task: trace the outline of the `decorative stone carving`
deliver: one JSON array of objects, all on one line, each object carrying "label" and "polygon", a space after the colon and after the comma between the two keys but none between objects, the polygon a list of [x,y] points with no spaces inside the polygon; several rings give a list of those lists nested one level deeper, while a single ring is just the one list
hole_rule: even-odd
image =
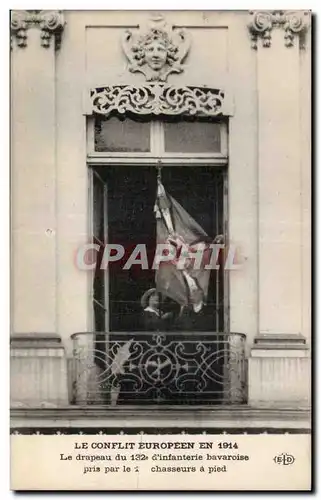
[{"label": "decorative stone carving", "polygon": [[92,111],[99,114],[108,115],[113,112],[120,114],[128,112],[140,115],[166,115],[175,116],[179,115],[202,116],[215,116],[223,114],[224,94],[222,90],[203,87],[186,86],[182,87],[161,83],[155,84],[147,83],[139,86],[125,85],[113,85],[91,89],[91,95]]},{"label": "decorative stone carving", "polygon": [[16,39],[18,47],[26,47],[27,43],[27,23],[25,19],[25,11],[13,11],[11,15],[11,27],[10,25],[11,33],[11,45],[12,47],[13,37],[17,38]]},{"label": "decorative stone carving", "polygon": [[258,38],[261,38],[263,47],[271,47],[271,34],[274,27],[284,29],[284,34],[285,46],[290,47],[294,46],[294,39],[296,35],[304,35],[307,28],[307,20],[308,12],[298,11],[286,11],[276,10],[274,11],[251,11],[251,20],[248,26],[251,37],[252,44],[252,48],[257,49]]},{"label": "decorative stone carving", "polygon": [[139,72],[145,75],[147,81],[166,81],[169,74],[174,73],[181,73],[184,69],[182,63],[188,53],[190,46],[190,38],[187,32],[182,29],[174,29],[171,25],[167,24],[163,17],[155,15],[146,26],[135,31],[127,30],[124,34],[122,41],[123,50],[128,60],[130,72]]},{"label": "decorative stone carving", "polygon": [[56,49],[60,48],[62,32],[64,27],[65,22],[62,13],[58,11],[43,11],[41,15],[40,25],[41,33],[41,45],[46,48],[50,46],[52,36],[55,36],[55,47]]},{"label": "decorative stone carving", "polygon": [[29,10],[25,11],[21,10],[22,11],[13,11],[11,14],[11,46],[15,37],[17,46],[22,47],[27,47],[27,32],[28,28],[35,26],[40,28],[40,34],[41,46],[46,48],[50,47],[52,37],[54,37],[56,50],[60,47],[61,37],[65,23],[63,15],[61,11],[51,10]]}]

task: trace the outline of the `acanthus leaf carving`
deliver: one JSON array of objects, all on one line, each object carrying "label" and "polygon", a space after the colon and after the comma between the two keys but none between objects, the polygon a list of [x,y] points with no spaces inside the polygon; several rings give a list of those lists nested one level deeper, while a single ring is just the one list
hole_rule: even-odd
[{"label": "acanthus leaf carving", "polygon": [[18,47],[27,47],[27,32],[30,27],[35,26],[40,29],[40,37],[41,45],[45,48],[50,47],[53,37],[55,41],[55,48],[58,49],[61,43],[61,38],[65,23],[64,17],[62,11],[52,10],[28,10],[22,11],[13,11],[11,14],[11,46],[12,48],[13,38],[15,38]]},{"label": "acanthus leaf carving", "polygon": [[206,116],[211,117],[223,114],[224,94],[222,90],[205,87],[183,86],[176,86],[163,83],[146,83],[139,86],[127,85],[112,85],[96,88],[91,90],[91,95],[92,111],[99,114],[108,115],[114,112],[123,115],[127,112],[138,115],[157,115],[177,116],[181,115],[196,116]]},{"label": "acanthus leaf carving", "polygon": [[294,39],[296,35],[300,35],[301,39],[306,32],[308,25],[307,17],[309,12],[303,11],[285,11],[279,10],[267,11],[250,11],[251,19],[248,25],[249,32],[251,37],[252,44],[252,48],[257,49],[259,37],[261,38],[263,47],[271,47],[272,33],[273,28],[282,28],[284,32],[285,47],[292,47],[294,44]]},{"label": "acanthus leaf carving", "polygon": [[131,73],[140,72],[145,76],[147,81],[166,81],[169,74],[174,73],[181,73],[184,69],[183,62],[188,54],[191,42],[189,34],[184,29],[175,29],[165,21],[162,15],[155,15],[146,26],[141,27],[135,31],[131,30],[126,30],[122,39],[122,47],[128,61],[128,68]]}]

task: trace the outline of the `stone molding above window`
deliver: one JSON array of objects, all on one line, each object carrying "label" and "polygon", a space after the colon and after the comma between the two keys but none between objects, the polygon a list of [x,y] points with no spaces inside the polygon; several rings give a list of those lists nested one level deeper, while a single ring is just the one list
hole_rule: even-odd
[{"label": "stone molding above window", "polygon": [[170,116],[186,116],[205,117],[228,116],[232,114],[230,104],[223,90],[212,88],[205,86],[177,86],[161,83],[147,83],[136,86],[123,84],[119,85],[109,85],[102,87],[98,87],[90,90],[90,101],[88,114],[94,113],[107,116],[112,113],[123,115],[127,113],[143,116],[157,116],[161,115]]},{"label": "stone molding above window", "polygon": [[42,47],[46,48],[50,48],[52,37],[55,41],[55,49],[59,49],[61,42],[61,38],[65,23],[63,13],[57,10],[16,10],[11,13],[10,33],[11,35],[11,48],[13,44],[13,39],[15,39],[17,47],[27,47],[28,35],[27,35],[29,27],[38,27],[40,30],[40,42]]},{"label": "stone molding above window", "polygon": [[295,36],[299,36],[302,43],[303,39],[308,27],[309,21],[309,12],[297,10],[298,11],[289,11],[275,10],[273,11],[265,10],[263,11],[250,11],[251,20],[248,25],[252,43],[252,48],[257,49],[258,45],[258,39],[261,38],[263,47],[270,47],[272,39],[272,30],[275,28],[280,28],[284,30],[284,41],[286,47],[293,47]]}]

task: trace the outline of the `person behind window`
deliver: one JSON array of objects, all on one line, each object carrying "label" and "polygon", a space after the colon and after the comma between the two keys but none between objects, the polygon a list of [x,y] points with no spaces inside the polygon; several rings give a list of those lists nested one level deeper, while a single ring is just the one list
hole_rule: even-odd
[{"label": "person behind window", "polygon": [[143,308],[143,319],[145,331],[167,331],[171,329],[175,319],[175,312],[174,302],[170,299],[157,292],[155,288],[151,288],[144,293],[141,299],[141,304]]}]

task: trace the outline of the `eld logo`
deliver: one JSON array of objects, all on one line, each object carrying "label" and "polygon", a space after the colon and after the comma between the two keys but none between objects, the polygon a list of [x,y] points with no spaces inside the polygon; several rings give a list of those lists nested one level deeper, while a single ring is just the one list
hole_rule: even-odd
[{"label": "eld logo", "polygon": [[273,460],[275,461],[275,463],[282,465],[291,465],[293,464],[295,460],[294,456],[291,455],[286,453],[282,453],[282,454],[275,456]]}]

